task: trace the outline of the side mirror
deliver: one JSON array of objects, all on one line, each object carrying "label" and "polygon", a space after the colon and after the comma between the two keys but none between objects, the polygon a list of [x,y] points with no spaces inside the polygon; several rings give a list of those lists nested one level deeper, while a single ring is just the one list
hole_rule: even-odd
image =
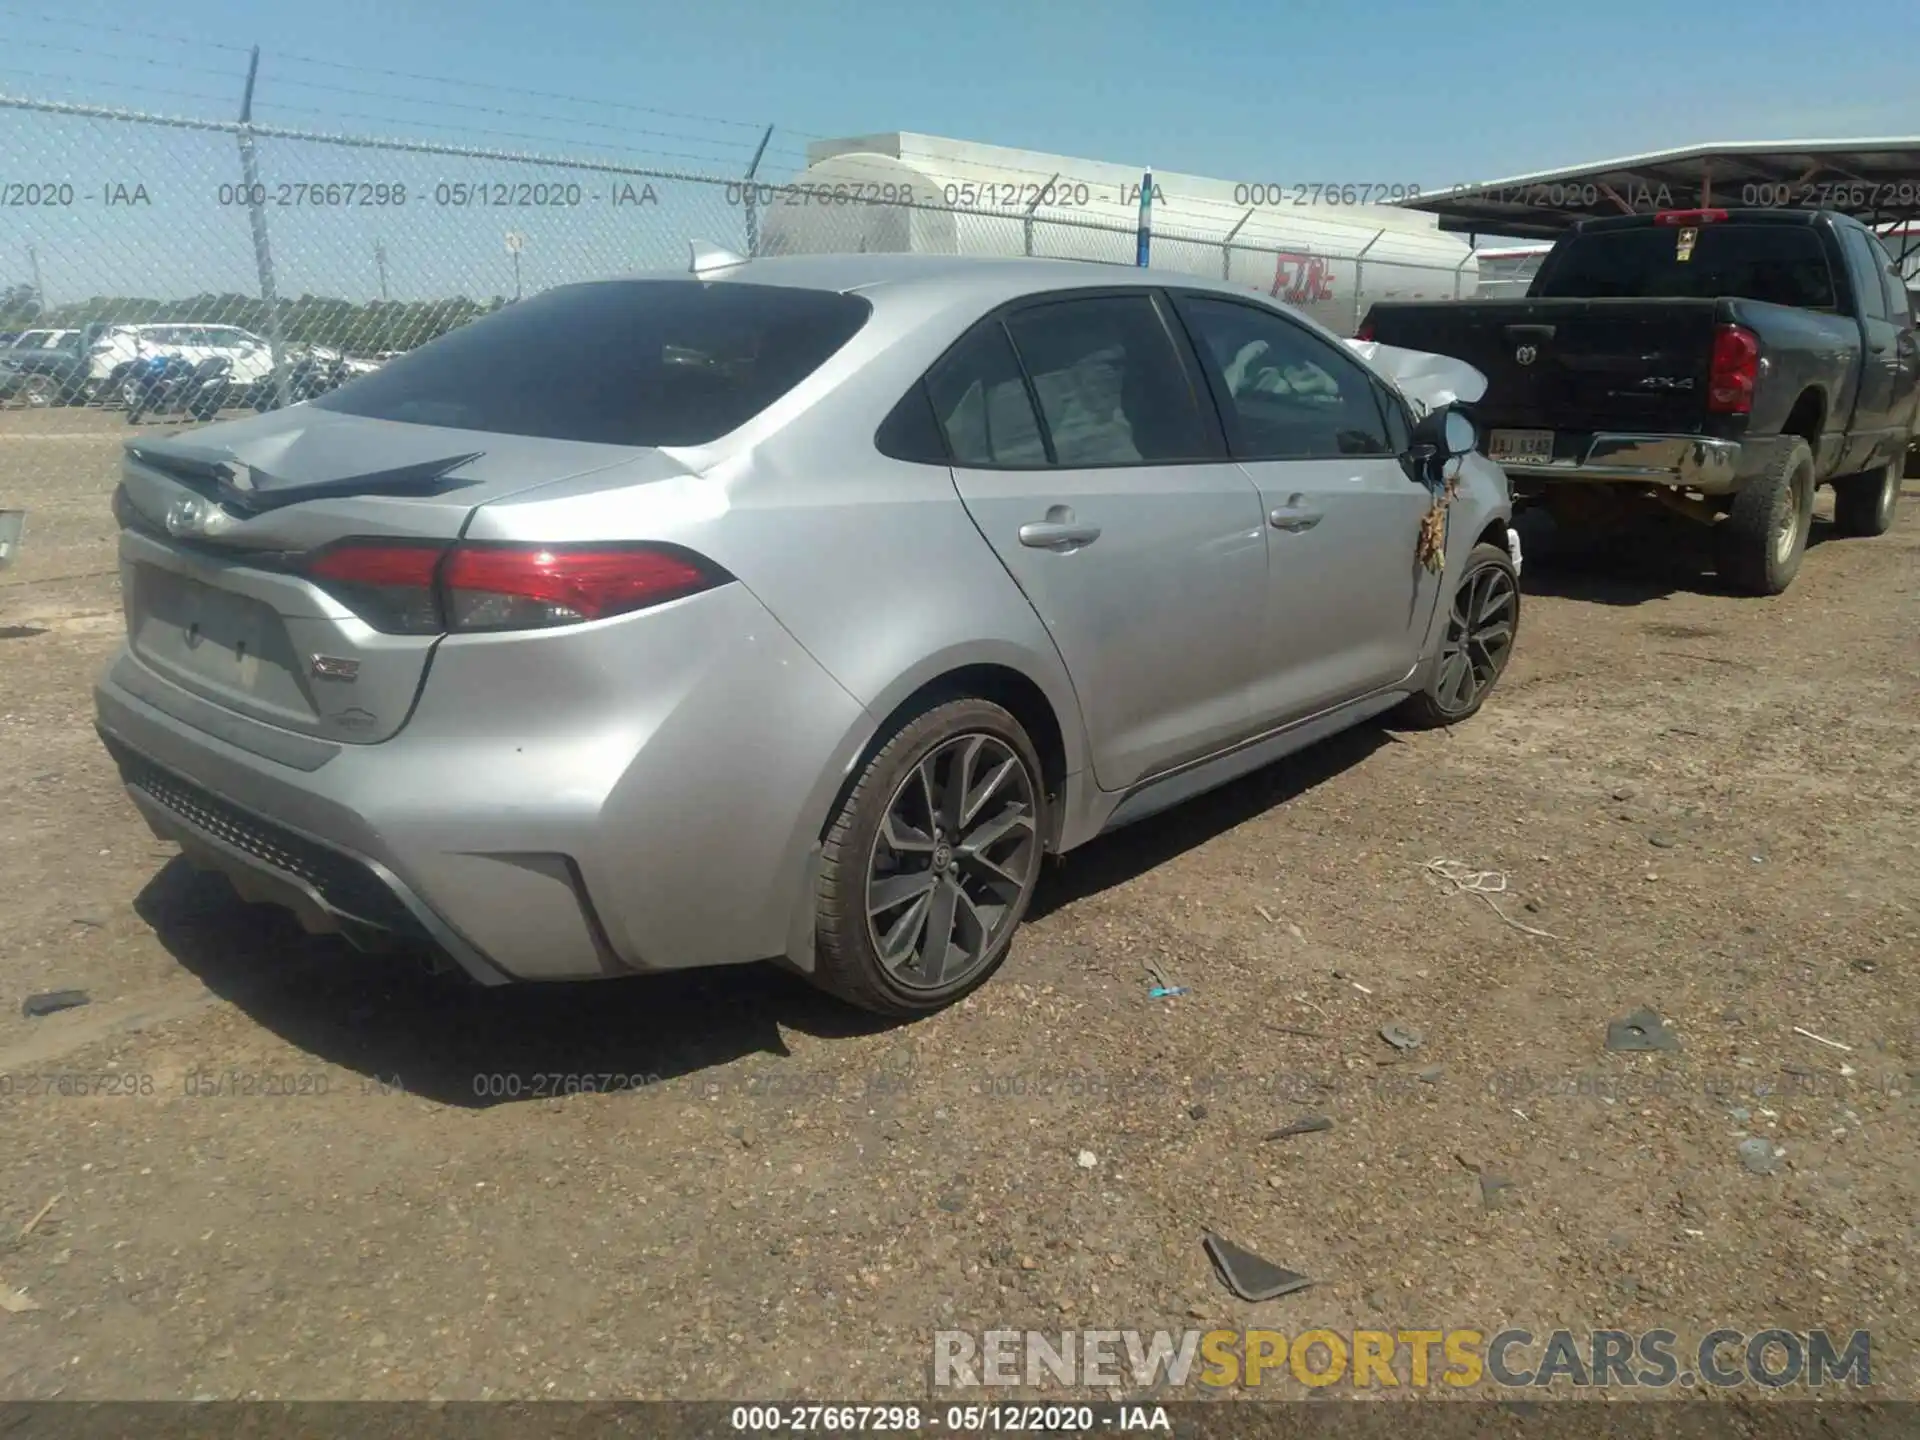
[{"label": "side mirror", "polygon": [[1477,430],[1472,420],[1460,409],[1450,406],[1443,409],[1430,411],[1415,425],[1412,435],[1412,454],[1419,459],[1429,459],[1437,456],[1450,459],[1466,455],[1476,448],[1478,439]]}]

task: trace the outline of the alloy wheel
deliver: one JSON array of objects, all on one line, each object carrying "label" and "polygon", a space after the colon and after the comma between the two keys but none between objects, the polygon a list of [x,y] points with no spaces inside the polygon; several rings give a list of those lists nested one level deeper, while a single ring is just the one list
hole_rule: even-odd
[{"label": "alloy wheel", "polygon": [[1512,575],[1503,566],[1488,564],[1464,577],[1456,591],[1441,651],[1439,674],[1433,698],[1446,712],[1461,713],[1470,709],[1500,675],[1514,640],[1517,592]]},{"label": "alloy wheel", "polygon": [[1811,478],[1810,473],[1803,471],[1796,474],[1789,492],[1789,501],[1785,513],[1776,524],[1773,541],[1776,564],[1784,566],[1790,563],[1810,517],[1810,506],[1807,492]]},{"label": "alloy wheel", "polygon": [[976,732],[950,738],[926,755],[901,782],[890,799],[870,856],[865,894],[870,939],[876,955],[896,983],[913,990],[945,989],[961,982],[985,965],[1013,926],[1036,879],[1041,858],[1034,778],[1020,755],[998,736]]}]

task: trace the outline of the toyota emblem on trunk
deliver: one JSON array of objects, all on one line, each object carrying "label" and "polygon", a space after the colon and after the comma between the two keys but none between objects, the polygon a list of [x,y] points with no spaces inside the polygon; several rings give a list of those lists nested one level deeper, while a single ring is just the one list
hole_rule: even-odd
[{"label": "toyota emblem on trunk", "polygon": [[1529,344],[1519,346],[1515,352],[1514,358],[1519,365],[1526,366],[1533,364],[1537,357],[1537,348]]},{"label": "toyota emblem on trunk", "polygon": [[234,525],[234,517],[217,505],[197,497],[187,497],[174,502],[166,511],[164,525],[169,534],[177,538],[207,537],[219,534]]},{"label": "toyota emblem on trunk", "polygon": [[199,535],[205,531],[206,507],[202,501],[192,498],[178,500],[166,511],[165,526],[169,534],[179,537]]}]

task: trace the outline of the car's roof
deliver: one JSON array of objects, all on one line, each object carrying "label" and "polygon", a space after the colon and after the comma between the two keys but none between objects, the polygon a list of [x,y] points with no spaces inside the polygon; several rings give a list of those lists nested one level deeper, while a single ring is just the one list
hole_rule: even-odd
[{"label": "car's roof", "polygon": [[[704,278],[716,282],[772,285],[843,292],[864,292],[942,289],[996,302],[1065,288],[1176,285],[1244,295],[1246,289],[1204,277],[1089,261],[1044,258],[858,253],[764,257],[710,272]],[[686,269],[676,272],[655,272],[631,278],[693,278]]]}]

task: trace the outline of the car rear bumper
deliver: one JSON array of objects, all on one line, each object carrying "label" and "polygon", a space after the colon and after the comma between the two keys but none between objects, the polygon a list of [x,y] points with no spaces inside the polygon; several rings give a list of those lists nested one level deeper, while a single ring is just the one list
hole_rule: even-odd
[{"label": "car rear bumper", "polygon": [[135,804],[156,836],[177,844],[195,867],[225,873],[243,899],[285,907],[310,934],[337,933],[361,949],[381,950],[398,941],[436,946],[477,982],[495,986],[510,978],[471,947],[384,866],[232,804],[193,782],[158,765],[123,741],[103,723],[97,727]]},{"label": "car rear bumper", "polygon": [[1554,460],[1539,462],[1499,462],[1515,484],[1566,482],[1638,483],[1685,488],[1707,494],[1727,494],[1737,488],[1742,471],[1743,447],[1740,442],[1685,435],[1665,435],[1601,432],[1588,437],[1575,437],[1568,453],[1556,453]]},{"label": "car rear bumper", "polygon": [[373,949],[393,939],[430,942],[479,982],[568,980],[761,960],[788,953],[821,828],[871,721],[739,584],[647,613],[568,634],[487,637],[440,647],[412,718],[398,736],[377,744],[330,745],[246,719],[183,691],[122,651],[95,687],[97,725],[148,825],[199,863],[227,873],[244,896],[286,906],[307,926]]}]

